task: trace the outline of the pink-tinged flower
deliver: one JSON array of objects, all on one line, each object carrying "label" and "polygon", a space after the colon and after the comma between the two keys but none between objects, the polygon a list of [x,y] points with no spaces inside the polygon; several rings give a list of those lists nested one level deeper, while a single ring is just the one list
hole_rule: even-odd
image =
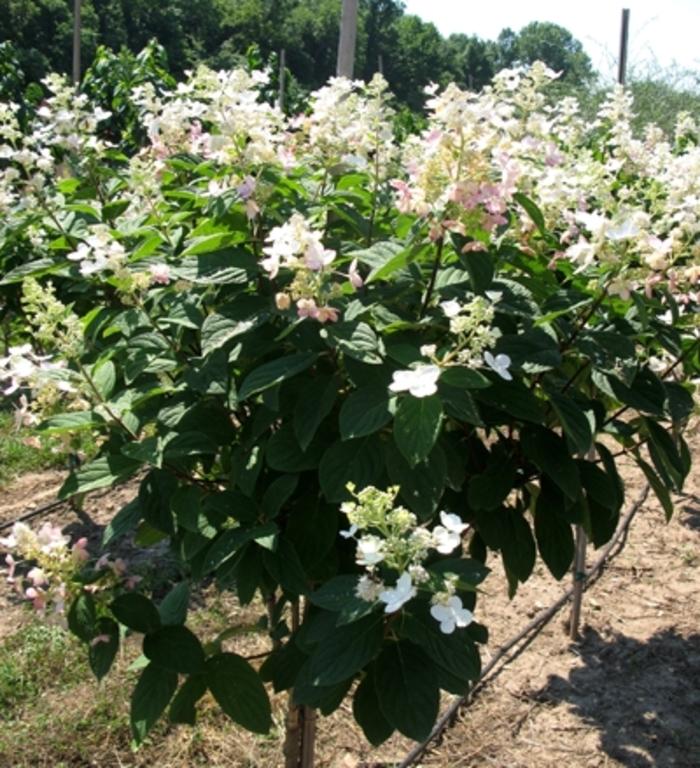
[{"label": "pink-tinged flower", "polygon": [[319,239],[312,239],[305,252],[304,258],[304,262],[307,267],[313,271],[320,271],[325,267],[331,264],[337,253],[331,249],[325,249]]},{"label": "pink-tinged flower", "polygon": [[238,186],[236,190],[238,194],[243,200],[247,200],[252,195],[255,190],[256,186],[256,180],[252,176],[248,175],[244,178],[242,183]]},{"label": "pink-tinged flower", "polygon": [[14,583],[14,577],[16,566],[17,564],[12,555],[8,553],[5,558],[5,562],[8,566],[8,570],[6,578],[7,582],[11,584]]},{"label": "pink-tinged flower", "polygon": [[282,292],[278,292],[275,296],[275,304],[278,310],[283,311],[288,310],[291,305],[291,297],[287,294]]},{"label": "pink-tinged flower", "polygon": [[171,279],[170,267],[166,264],[155,264],[150,267],[151,278],[152,284],[168,285]]},{"label": "pink-tinged flower", "polygon": [[302,299],[297,300],[297,314],[299,318],[310,318],[317,319],[319,311],[315,301],[312,299]]},{"label": "pink-tinged flower", "polygon": [[86,537],[82,537],[74,543],[71,551],[75,562],[80,563],[87,561],[89,558],[89,554],[87,551],[87,545],[88,541]]},{"label": "pink-tinged flower", "polygon": [[416,587],[412,583],[411,577],[408,572],[404,572],[398,580],[394,588],[387,589],[379,594],[379,600],[386,604],[385,613],[392,613],[397,611],[407,602],[417,595]]},{"label": "pink-tinged flower", "polygon": [[250,221],[254,220],[260,213],[260,209],[257,203],[253,199],[249,199],[245,201],[245,210],[247,219]]},{"label": "pink-tinged flower", "polygon": [[39,530],[37,536],[37,541],[41,550],[45,552],[50,552],[59,549],[64,549],[67,545],[69,541],[69,537],[62,534],[61,528],[46,522]]},{"label": "pink-tinged flower", "polygon": [[37,567],[33,567],[27,574],[27,578],[31,581],[34,587],[38,587],[42,585],[47,584],[48,582],[45,572],[41,568]]},{"label": "pink-tinged flower", "polygon": [[25,597],[32,601],[34,609],[38,612],[42,612],[46,606],[46,593],[33,587],[29,587],[25,592]]},{"label": "pink-tinged flower", "polygon": [[400,212],[405,213],[410,212],[411,208],[412,196],[411,191],[407,183],[402,180],[396,179],[390,181],[390,185],[398,192],[397,208]]},{"label": "pink-tinged flower", "polygon": [[363,278],[362,278],[357,269],[358,263],[358,259],[353,259],[349,267],[348,273],[348,277],[351,284],[356,290],[362,288],[364,284]]},{"label": "pink-tinged flower", "polygon": [[94,647],[102,643],[109,643],[111,639],[110,635],[104,634],[100,634],[93,638],[90,642],[90,647]]},{"label": "pink-tinged flower", "polygon": [[143,577],[136,575],[132,575],[125,579],[124,585],[127,590],[133,590],[143,579]]},{"label": "pink-tinged flower", "polygon": [[333,322],[337,322],[339,315],[338,310],[332,307],[328,306],[324,306],[319,308],[316,317],[319,323]]},{"label": "pink-tinged flower", "polygon": [[652,298],[653,294],[653,287],[662,281],[663,277],[659,274],[652,274],[646,279],[645,284],[645,296],[650,299]]},{"label": "pink-tinged flower", "polygon": [[440,630],[445,634],[451,634],[457,626],[461,628],[468,626],[473,620],[473,614],[467,609],[463,608],[462,603],[460,598],[456,596],[451,596],[446,601],[438,603],[432,606],[430,610],[431,616],[440,623]]},{"label": "pink-tinged flower", "polygon": [[462,253],[473,252],[482,252],[487,250],[487,248],[482,242],[474,240],[465,244],[462,248]]}]

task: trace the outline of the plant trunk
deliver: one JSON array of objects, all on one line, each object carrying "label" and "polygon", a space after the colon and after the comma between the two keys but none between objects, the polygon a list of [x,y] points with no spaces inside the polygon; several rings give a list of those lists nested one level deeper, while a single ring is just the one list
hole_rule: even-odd
[{"label": "plant trunk", "polygon": [[[293,704],[293,690],[289,695],[288,709],[285,724],[285,738],[283,752],[285,760],[284,768],[313,768],[315,762],[316,714],[313,708]],[[296,600],[292,605],[291,623],[293,632],[297,631],[300,625],[300,603]]]}]

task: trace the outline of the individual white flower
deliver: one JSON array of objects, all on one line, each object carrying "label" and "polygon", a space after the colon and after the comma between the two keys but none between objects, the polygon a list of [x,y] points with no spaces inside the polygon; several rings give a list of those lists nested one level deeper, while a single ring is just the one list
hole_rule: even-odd
[{"label": "individual white flower", "polygon": [[352,524],[349,529],[340,531],[339,534],[341,537],[346,539],[353,538],[355,534],[358,530],[358,525]]},{"label": "individual white flower", "polygon": [[453,299],[454,300],[445,301],[440,303],[441,308],[446,317],[451,318],[457,316],[460,312],[462,308],[458,301]]},{"label": "individual white flower", "polygon": [[452,596],[445,601],[432,606],[430,610],[431,616],[440,623],[440,630],[445,634],[451,634],[458,627],[462,628],[468,626],[473,620],[473,614],[467,609],[463,608],[460,597]]},{"label": "individual white flower", "polygon": [[457,515],[440,512],[440,517],[442,524],[435,527],[432,533],[434,547],[440,554],[449,554],[461,543],[461,534],[469,527]]},{"label": "individual white flower", "polygon": [[389,388],[391,392],[397,392],[408,391],[413,397],[420,398],[429,396],[437,393],[437,381],[440,375],[441,371],[439,367],[435,365],[423,365],[413,370],[398,371],[393,373],[393,381]]},{"label": "individual white flower", "polygon": [[512,376],[508,370],[511,364],[511,360],[509,356],[505,354],[500,354],[493,356],[490,352],[486,351],[483,356],[486,364],[502,378],[508,381],[512,380]]},{"label": "individual white flower", "polygon": [[634,219],[629,218],[607,229],[605,236],[609,241],[620,241],[634,238],[640,235],[641,231]]},{"label": "individual white flower", "polygon": [[359,598],[368,602],[375,602],[386,587],[383,582],[374,580],[367,575],[363,575],[359,580],[355,590],[355,595]]},{"label": "individual white flower", "polygon": [[402,606],[416,595],[417,591],[411,580],[411,576],[408,572],[404,572],[398,580],[395,587],[382,591],[379,595],[379,600],[386,604],[385,613],[392,613],[398,611]]},{"label": "individual white flower", "polygon": [[427,345],[422,345],[419,350],[421,355],[425,357],[431,358],[435,356],[438,347],[434,344],[429,344]]},{"label": "individual white flower", "polygon": [[385,544],[384,540],[377,536],[370,534],[361,537],[357,543],[356,562],[360,565],[372,567],[382,561],[385,555]]}]

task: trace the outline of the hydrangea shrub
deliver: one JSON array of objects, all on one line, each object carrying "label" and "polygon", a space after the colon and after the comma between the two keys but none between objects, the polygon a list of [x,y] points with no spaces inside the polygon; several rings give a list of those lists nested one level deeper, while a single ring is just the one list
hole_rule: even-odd
[{"label": "hydrangea shrub", "polygon": [[[132,731],[139,742],[166,710],[172,721],[194,723],[198,701],[208,690],[233,721],[262,734],[272,726],[269,690],[289,692],[292,702],[329,714],[351,695],[354,716],[373,745],[397,731],[415,740],[426,737],[438,714],[440,690],[462,695],[481,672],[478,645],[488,638],[476,601],[490,552],[502,557],[511,595],[528,578],[539,555],[557,580],[566,574],[574,555],[573,526],[582,525],[596,547],[612,536],[626,495],[616,459],[632,455],[671,516],[671,491],[680,490],[690,467],[690,453],[678,429],[691,414],[698,355],[700,153],[697,126],[683,118],[671,139],[652,128],[640,139],[630,131],[631,103],[623,90],[614,91],[593,123],[584,122],[571,98],[550,106],[542,93],[554,74],[538,63],[529,69],[504,71],[479,95],[450,86],[430,94],[426,130],[396,142],[390,100],[380,76],[368,84],[337,79],[311,96],[307,112],[290,119],[258,97],[265,73],[198,71],[168,92],[146,82],[132,93],[148,143],[130,157],[101,137],[100,123],[110,117],[56,78],[30,132],[20,131],[12,103],[0,109],[0,256],[5,290],[27,331],[0,361],[0,383],[9,397],[22,392],[27,419],[42,417],[47,434],[90,429],[100,437],[100,455],[72,473],[60,492],[63,498],[138,478],[138,495],[109,523],[104,543],[138,527],[141,541],[168,540],[185,577],[159,605],[114,567],[71,570],[69,626],[99,656],[98,675],[106,674],[120,642],[119,624],[143,636],[144,666],[132,698]],[[190,587],[211,579],[245,604],[266,605],[271,650],[260,666],[243,659],[225,637],[197,637],[186,625]]]}]

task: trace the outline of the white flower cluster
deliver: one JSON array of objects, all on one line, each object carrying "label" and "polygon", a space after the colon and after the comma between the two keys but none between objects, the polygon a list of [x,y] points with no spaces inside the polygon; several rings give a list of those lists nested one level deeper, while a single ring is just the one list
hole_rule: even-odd
[{"label": "white flower cluster", "polygon": [[51,356],[37,355],[30,344],[23,345],[9,347],[7,356],[0,357],[0,381],[4,387],[1,394],[8,396],[25,387],[33,389],[37,388],[50,379],[61,392],[74,392],[74,387],[64,377],[65,362],[51,362]]},{"label": "white flower cluster", "polygon": [[325,248],[322,242],[322,232],[312,229],[312,223],[296,212],[286,223],[272,229],[266,239],[267,245],[262,249],[266,257],[260,263],[272,280],[278,276],[280,268],[291,270],[294,274],[293,280],[287,291],[278,293],[276,297],[277,307],[282,310],[288,309],[293,299],[296,303],[297,315],[301,318],[312,318],[321,323],[337,321],[339,312],[327,303],[333,296],[333,287],[329,282],[330,273],[329,268],[337,256],[334,250]]},{"label": "white flower cluster", "polygon": [[279,153],[284,136],[283,130],[284,118],[279,110],[261,101],[259,87],[268,80],[267,74],[259,71],[249,73],[240,68],[229,71],[214,71],[202,65],[177,87],[176,91],[159,96],[150,83],[133,90],[134,101],[141,106],[154,153],[162,157],[182,150],[203,155],[224,164],[234,161],[242,165],[279,162]]},{"label": "white flower cluster", "polygon": [[77,249],[67,255],[68,260],[79,262],[81,275],[88,276],[107,271],[117,272],[126,264],[126,252],[123,246],[114,236],[108,226],[101,224],[89,226],[90,234],[78,245]]},{"label": "white flower cluster", "polygon": [[25,561],[35,563],[26,575],[26,581],[17,577],[16,568],[19,563],[10,551],[5,558],[5,563],[8,567],[7,580],[16,587],[19,594],[31,601],[36,611],[44,614],[50,606],[57,613],[62,613],[71,595],[73,577],[89,557],[87,550],[87,538],[81,538],[70,547],[70,538],[62,533],[59,527],[46,523],[36,532],[23,522],[16,522],[9,537],[0,538],[0,546],[17,554]]},{"label": "white flower cluster", "polygon": [[[355,594],[366,602],[379,602],[383,604],[385,613],[394,613],[418,595],[418,588],[433,592],[431,614],[440,624],[441,631],[448,634],[458,627],[467,626],[473,619],[471,612],[464,608],[457,594],[457,578],[449,575],[436,581],[424,566],[431,549],[447,556],[459,547],[463,533],[468,527],[457,515],[440,512],[440,523],[431,530],[419,525],[414,514],[401,506],[395,506],[399,487],[391,487],[386,492],[370,486],[356,493],[354,486],[348,485],[356,501],[342,503],[341,509],[348,519],[351,528],[340,532],[343,538],[356,540],[356,563],[367,570],[359,579]],[[385,580],[390,573],[395,577],[394,585],[389,587]]]}]

